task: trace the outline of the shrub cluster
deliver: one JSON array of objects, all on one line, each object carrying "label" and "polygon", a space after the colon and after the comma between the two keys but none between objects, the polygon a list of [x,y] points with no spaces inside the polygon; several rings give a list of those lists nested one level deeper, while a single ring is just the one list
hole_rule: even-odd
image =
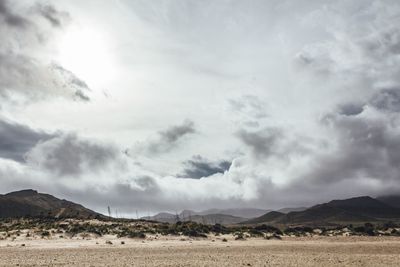
[{"label": "shrub cluster", "polygon": [[13,238],[21,235],[23,230],[30,230],[26,232],[26,237],[30,237],[35,234],[42,237],[50,238],[53,234],[62,237],[85,237],[91,234],[96,236],[115,235],[119,237],[134,238],[146,238],[147,235],[157,235],[155,234],[168,235],[185,236],[199,238],[205,238],[208,234],[223,235],[232,234],[238,240],[248,237],[264,237],[267,239],[279,239],[283,236],[298,236],[321,235],[331,236],[340,235],[357,235],[374,236],[379,235],[400,236],[400,226],[396,223],[391,222],[376,224],[367,223],[359,225],[334,226],[330,228],[312,227],[305,226],[289,227],[283,230],[276,227],[264,224],[253,226],[238,225],[234,226],[226,226],[219,224],[210,225],[187,221],[174,223],[174,224],[154,222],[139,220],[129,220],[125,219],[105,221],[95,220],[60,219],[48,218],[21,218],[19,219],[0,219],[0,238]]}]

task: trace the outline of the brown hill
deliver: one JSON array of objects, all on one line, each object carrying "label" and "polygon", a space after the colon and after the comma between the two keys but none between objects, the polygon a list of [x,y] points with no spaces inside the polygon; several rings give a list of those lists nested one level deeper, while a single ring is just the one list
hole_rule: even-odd
[{"label": "brown hill", "polygon": [[64,218],[80,218],[84,219],[93,218],[102,218],[104,216],[86,208],[81,205],[65,200],[59,199],[51,195],[39,193],[34,190],[29,189],[10,193],[4,195],[0,195],[0,218],[30,217],[41,217]]},{"label": "brown hill", "polygon": [[246,223],[258,223],[281,224],[292,224],[315,225],[321,225],[342,223],[365,222],[379,221],[396,220],[396,221],[400,220],[400,209],[388,205],[380,201],[367,196],[359,197],[342,200],[334,200],[327,203],[316,205],[303,211],[295,212],[291,212],[287,214],[277,213],[268,213],[258,218],[245,222]]}]

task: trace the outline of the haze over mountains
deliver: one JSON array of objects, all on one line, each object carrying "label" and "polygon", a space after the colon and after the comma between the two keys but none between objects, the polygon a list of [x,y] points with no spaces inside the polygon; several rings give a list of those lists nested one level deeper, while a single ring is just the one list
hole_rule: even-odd
[{"label": "haze over mountains", "polygon": [[340,200],[334,200],[327,203],[315,205],[309,208],[304,207],[292,208],[283,208],[276,211],[267,210],[261,215],[255,215],[262,212],[262,209],[230,209],[226,210],[220,209],[214,209],[197,212],[185,210],[179,214],[161,213],[151,217],[144,217],[148,219],[166,222],[175,222],[179,219],[184,221],[191,220],[199,222],[228,224],[231,223],[258,224],[262,223],[271,224],[292,224],[323,225],[327,224],[376,221],[395,220],[400,220],[400,196],[394,196],[380,197],[376,199],[366,196]]},{"label": "haze over mountains", "polygon": [[[148,216],[142,217],[143,219],[156,220],[168,222],[173,222],[179,219],[184,221],[190,219],[195,219],[199,217],[204,217],[208,220],[213,220],[213,215],[217,215],[221,220],[222,218],[231,219],[237,221],[243,221],[261,216],[273,210],[268,209],[245,208],[233,208],[229,209],[209,209],[202,211],[184,210],[178,214],[163,212],[157,214],[153,216]],[[295,208],[282,208],[277,211],[283,213],[288,213],[294,211],[302,211],[308,208],[305,207],[299,207]]]},{"label": "haze over mountains", "polygon": [[307,207],[297,207],[293,208],[284,208],[277,210],[279,212],[287,214],[287,213],[297,211],[302,211],[307,209]]},{"label": "haze over mountains", "polygon": [[142,219],[154,220],[159,221],[173,223],[179,220],[184,221],[195,221],[201,223],[213,224],[217,223],[226,224],[230,224],[242,222],[248,219],[257,217],[262,215],[266,213],[271,210],[258,209],[254,208],[237,208],[235,209],[210,209],[198,212],[190,210],[184,210],[178,214],[174,214],[165,212],[159,213],[153,216],[142,217]]}]

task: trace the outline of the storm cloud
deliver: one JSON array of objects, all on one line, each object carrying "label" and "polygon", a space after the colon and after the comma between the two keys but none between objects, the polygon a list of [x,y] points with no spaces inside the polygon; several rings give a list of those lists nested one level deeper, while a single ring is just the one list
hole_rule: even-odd
[{"label": "storm cloud", "polygon": [[56,136],[53,134],[47,133],[43,131],[33,129],[28,126],[5,120],[0,120],[0,157],[17,161],[23,162],[25,158],[25,154],[31,150],[34,146],[40,142],[44,142]]},{"label": "storm cloud", "polygon": [[118,159],[118,150],[111,145],[107,144],[101,144],[97,142],[81,138],[73,134],[64,134],[46,141],[38,144],[30,150],[26,157],[28,164],[44,170],[47,170],[57,175],[64,176],[69,176],[76,177],[85,172],[92,172],[96,173],[108,167]]},{"label": "storm cloud", "polygon": [[374,95],[369,101],[365,103],[365,109],[361,109],[356,112],[348,112],[344,114],[341,111],[329,113],[321,120],[321,124],[333,132],[333,139],[332,150],[327,153],[319,153],[315,163],[315,168],[307,176],[312,178],[314,183],[319,183],[323,184],[332,183],[336,183],[346,179],[350,180],[359,178],[375,182],[377,187],[379,186],[396,185],[400,176],[400,169],[398,168],[400,161],[400,154],[397,152],[400,147],[400,140],[397,138],[400,133],[400,126],[399,122],[400,114],[397,108],[397,91],[383,89]]},{"label": "storm cloud", "polygon": [[226,160],[214,162],[212,162],[204,158],[199,155],[195,155],[189,160],[183,163],[185,167],[182,173],[177,177],[198,179],[206,177],[219,173],[219,174],[223,173],[228,170],[232,163]]}]

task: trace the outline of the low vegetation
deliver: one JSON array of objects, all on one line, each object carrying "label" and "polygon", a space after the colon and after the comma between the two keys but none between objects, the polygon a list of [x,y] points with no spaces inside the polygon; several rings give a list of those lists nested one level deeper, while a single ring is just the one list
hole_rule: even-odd
[{"label": "low vegetation", "polygon": [[41,238],[45,239],[54,238],[94,238],[102,236],[110,235],[122,238],[144,239],[149,236],[185,236],[193,238],[206,238],[211,235],[219,236],[222,235],[231,235],[237,240],[244,240],[250,238],[280,239],[283,237],[325,236],[400,236],[400,225],[395,223],[390,222],[382,224],[374,224],[368,223],[356,225],[352,224],[327,228],[321,227],[298,226],[294,227],[279,228],[272,226],[263,224],[254,226],[225,226],[220,224],[210,225],[202,224],[194,222],[179,222],[172,224],[138,220],[115,220],[107,221],[95,220],[28,218],[23,219],[6,219],[0,220],[0,240],[9,239],[13,240],[19,237],[32,238]]}]

